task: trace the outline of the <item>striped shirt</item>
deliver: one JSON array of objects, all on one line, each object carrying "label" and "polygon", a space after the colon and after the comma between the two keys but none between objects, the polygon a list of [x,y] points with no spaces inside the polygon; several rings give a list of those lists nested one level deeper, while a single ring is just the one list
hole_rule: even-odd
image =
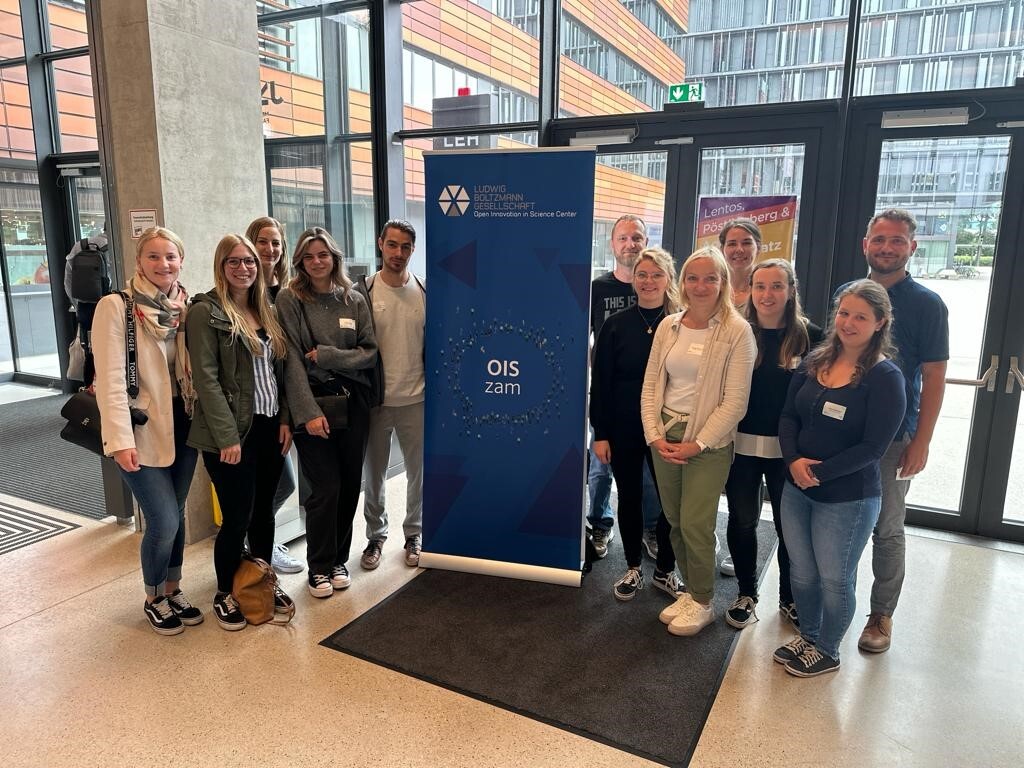
[{"label": "striped shirt", "polygon": [[259,330],[259,339],[262,349],[262,356],[253,356],[255,387],[253,408],[255,414],[270,417],[275,416],[278,412],[278,388],[273,368],[274,357],[269,338],[263,329]]}]

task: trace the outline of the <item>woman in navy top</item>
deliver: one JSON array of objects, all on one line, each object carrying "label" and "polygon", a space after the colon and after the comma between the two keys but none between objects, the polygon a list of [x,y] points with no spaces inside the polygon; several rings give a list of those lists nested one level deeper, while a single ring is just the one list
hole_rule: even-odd
[{"label": "woman in navy top", "polygon": [[[637,305],[611,315],[604,323],[595,344],[591,385],[590,419],[594,432],[593,451],[598,460],[611,466],[618,490],[618,519],[628,571],[614,584],[613,593],[621,601],[631,600],[646,582],[641,567],[644,528],[643,505],[643,469],[645,462],[653,475],[652,455],[646,443],[640,413],[640,395],[655,331],[664,318],[678,311],[678,291],[674,264],[670,254],[658,247],[642,250],[633,267],[633,286],[638,298]],[[677,600],[683,589],[675,573],[675,555],[669,536],[670,526],[662,512],[656,527],[658,548],[652,584]]]},{"label": "woman in navy top", "polygon": [[779,419],[793,374],[809,350],[821,341],[822,331],[804,316],[798,296],[796,275],[790,262],[782,259],[771,259],[756,264],[750,278],[749,297],[745,310],[756,340],[758,350],[746,414],[738,425],[735,443],[735,455],[725,488],[729,507],[728,542],[738,583],[738,596],[724,616],[728,624],[741,629],[756,619],[755,605],[758,601],[756,568],[757,542],[756,532],[762,505],[762,477],[767,488],[779,541],[777,555],[779,566],[779,610],[796,625],[797,615],[790,585],[789,559],[781,527],[781,500],[786,472],[778,437]]},{"label": "woman in navy top", "polygon": [[892,308],[885,289],[867,278],[850,284],[837,296],[835,313],[825,342],[813,350],[791,382],[779,425],[780,446],[790,475],[782,496],[782,527],[791,562],[791,583],[800,619],[801,634],[775,651],[774,658],[795,676],[811,677],[839,669],[839,646],[849,626],[854,609],[857,565],[879,513],[881,490],[879,462],[903,420],[906,404],[903,376],[894,362],[891,340]]}]

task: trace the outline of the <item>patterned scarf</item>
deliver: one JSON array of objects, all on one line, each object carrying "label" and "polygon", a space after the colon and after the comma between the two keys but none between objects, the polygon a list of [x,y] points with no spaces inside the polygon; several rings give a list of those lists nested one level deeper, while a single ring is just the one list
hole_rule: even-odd
[{"label": "patterned scarf", "polygon": [[183,285],[176,282],[171,291],[172,296],[165,295],[138,270],[129,282],[129,290],[135,300],[135,317],[147,333],[161,343],[172,339],[175,343],[175,375],[179,393],[183,399],[187,413],[191,417],[197,397],[193,386],[191,365],[185,341],[184,324],[189,297]]}]

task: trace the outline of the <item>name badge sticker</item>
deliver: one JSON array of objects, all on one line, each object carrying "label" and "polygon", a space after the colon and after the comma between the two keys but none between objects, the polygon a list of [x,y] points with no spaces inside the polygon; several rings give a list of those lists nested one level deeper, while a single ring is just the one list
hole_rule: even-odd
[{"label": "name badge sticker", "polygon": [[339,327],[344,330],[356,330],[356,325],[355,320],[350,318],[339,318]]},{"label": "name badge sticker", "polygon": [[382,302],[377,302],[373,304],[373,311],[379,313],[384,312],[386,308],[386,304]]},{"label": "name badge sticker", "polygon": [[702,356],[704,348],[704,344],[700,343],[691,343],[688,348],[686,354],[691,355]]},{"label": "name badge sticker", "polygon": [[841,405],[826,401],[823,406],[822,414],[826,416],[840,421],[844,420],[845,414],[847,409],[846,406]]}]

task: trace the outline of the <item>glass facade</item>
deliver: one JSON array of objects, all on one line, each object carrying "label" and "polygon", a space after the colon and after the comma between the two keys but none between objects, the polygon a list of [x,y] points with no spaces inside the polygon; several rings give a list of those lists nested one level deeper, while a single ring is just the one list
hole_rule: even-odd
[{"label": "glass facade", "polygon": [[[371,129],[370,82],[370,15],[366,9],[332,15],[313,8],[308,17],[261,21],[258,31],[262,104],[271,212],[285,225],[287,238],[293,245],[300,233],[310,226],[322,226],[332,231],[347,256],[349,269],[355,276],[375,269],[372,143],[366,139]],[[282,10],[275,4],[259,4],[258,11]]]},{"label": "glass facade", "polygon": [[[540,45],[537,39],[539,3],[534,0],[493,0],[489,2],[455,2],[439,0],[416,0],[402,5],[404,127],[408,129],[453,127],[537,120]],[[458,96],[477,97],[471,107],[447,101]]]}]

